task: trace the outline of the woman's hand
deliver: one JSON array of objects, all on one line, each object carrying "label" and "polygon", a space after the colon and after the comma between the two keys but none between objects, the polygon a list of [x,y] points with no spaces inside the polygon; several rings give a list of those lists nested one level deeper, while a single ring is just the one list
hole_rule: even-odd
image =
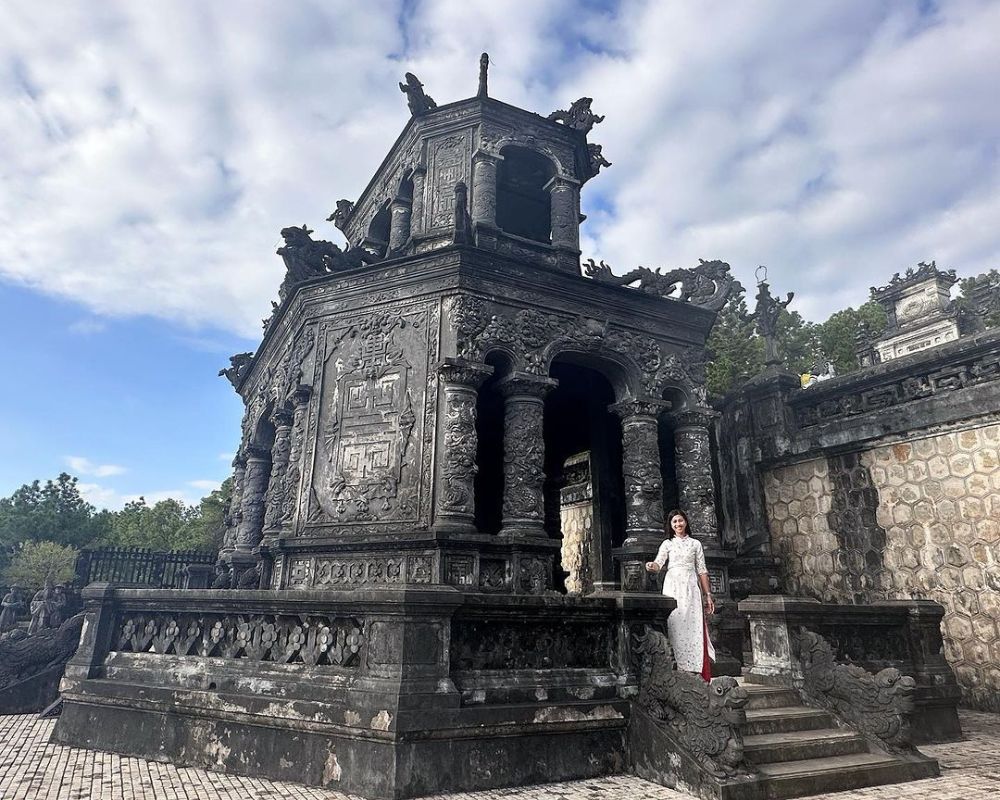
[{"label": "woman's hand", "polygon": [[713,597],[709,594],[706,598],[705,603],[706,611],[707,615],[713,615],[715,612],[715,605]]},{"label": "woman's hand", "polygon": [[649,561],[651,562],[646,562],[645,567],[648,572],[654,573],[659,572],[661,568],[659,564],[654,561]]}]

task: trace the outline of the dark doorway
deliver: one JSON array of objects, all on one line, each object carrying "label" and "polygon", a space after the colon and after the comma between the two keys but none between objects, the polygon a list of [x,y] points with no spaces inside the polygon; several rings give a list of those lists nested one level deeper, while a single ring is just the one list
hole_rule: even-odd
[{"label": "dark doorway", "polygon": [[478,470],[474,480],[475,494],[475,526],[480,533],[497,534],[501,528],[504,484],[503,464],[504,400],[497,388],[497,383],[511,371],[511,360],[503,353],[493,352],[484,359],[487,364],[494,367],[494,372],[478,391],[476,424],[478,441],[477,460]]},{"label": "dark doorway", "polygon": [[[614,567],[611,550],[623,543],[625,531],[625,516],[620,421],[607,408],[616,398],[610,381],[598,370],[576,362],[570,357],[560,357],[553,364],[549,374],[560,383],[546,398],[544,434],[546,453],[546,484],[549,492],[557,492],[566,480],[565,473],[567,462],[577,462],[579,454],[588,453],[593,508],[590,545],[589,574],[583,582],[614,581]],[[559,518],[547,514],[549,535],[561,538],[563,533],[557,526]]]},{"label": "dark doorway", "polygon": [[547,158],[532,150],[515,146],[507,146],[501,152],[504,158],[498,171],[496,220],[499,228],[507,233],[546,244],[551,241],[551,204],[549,192],[545,187],[555,174],[552,162]]}]

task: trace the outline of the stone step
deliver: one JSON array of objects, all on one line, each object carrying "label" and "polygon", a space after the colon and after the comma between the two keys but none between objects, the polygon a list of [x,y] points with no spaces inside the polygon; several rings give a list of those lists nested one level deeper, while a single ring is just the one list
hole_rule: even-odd
[{"label": "stone step", "polygon": [[746,722],[742,727],[743,736],[749,736],[796,731],[815,730],[833,727],[833,718],[828,712],[803,706],[784,706],[780,707],[758,709],[746,711]]},{"label": "stone step", "polygon": [[798,706],[802,702],[797,690],[787,687],[778,687],[741,683],[742,688],[747,691],[749,699],[745,709],[752,710],[767,708]]},{"label": "stone step", "polygon": [[929,759],[906,761],[878,753],[860,753],[832,757],[763,764],[756,767],[765,781],[768,800],[775,800],[908,781],[938,775],[937,763]]},{"label": "stone step", "polygon": [[864,738],[853,731],[835,728],[797,731],[753,735],[744,737],[744,751],[746,759],[752,764],[760,764],[837,756],[868,752],[868,745]]}]

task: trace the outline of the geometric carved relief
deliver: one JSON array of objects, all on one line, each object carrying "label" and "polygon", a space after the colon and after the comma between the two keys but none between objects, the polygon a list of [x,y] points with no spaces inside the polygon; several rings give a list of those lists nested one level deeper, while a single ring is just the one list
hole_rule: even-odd
[{"label": "geometric carved relief", "polygon": [[417,307],[381,311],[327,330],[320,407],[308,522],[312,524],[362,525],[376,521],[386,523],[417,520],[423,446],[419,424],[425,407],[428,353],[426,309]]}]

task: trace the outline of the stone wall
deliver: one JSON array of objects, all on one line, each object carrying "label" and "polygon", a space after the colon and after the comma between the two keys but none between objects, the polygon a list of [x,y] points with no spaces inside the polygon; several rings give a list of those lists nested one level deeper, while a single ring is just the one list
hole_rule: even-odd
[{"label": "stone wall", "polygon": [[993,422],[953,430],[910,434],[904,441],[872,442],[858,451],[818,457],[768,470],[763,475],[766,508],[775,555],[780,557],[786,591],[830,602],[865,603],[881,599],[931,598],[945,606],[944,632],[946,656],[957,674],[965,702],[980,708],[1000,710],[1000,425]]}]

